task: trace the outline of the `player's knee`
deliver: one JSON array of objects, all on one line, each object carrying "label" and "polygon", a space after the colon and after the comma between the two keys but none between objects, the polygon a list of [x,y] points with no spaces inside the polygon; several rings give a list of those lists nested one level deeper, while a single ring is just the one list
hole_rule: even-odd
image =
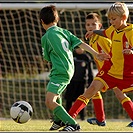
[{"label": "player's knee", "polygon": [[46,107],[50,109],[50,110],[54,110],[58,105],[59,104],[54,101],[47,99],[46,99],[45,103]]},{"label": "player's knee", "polygon": [[92,97],[98,92],[98,90],[95,85],[91,84],[93,85],[90,85],[88,89],[84,92],[83,96],[85,96],[85,97],[90,99]]},{"label": "player's knee", "polygon": [[45,104],[47,108],[48,107],[49,109],[49,104],[48,100],[45,100]]},{"label": "player's knee", "polygon": [[118,89],[114,89],[115,95],[120,102],[124,99],[125,99],[126,95],[125,95]]},{"label": "player's knee", "polygon": [[127,97],[122,93],[115,93],[115,94],[117,98],[120,102]]},{"label": "player's knee", "polygon": [[50,109],[52,109],[52,105],[50,100],[46,99],[45,102],[46,107]]},{"label": "player's knee", "polygon": [[92,98],[93,99],[102,99],[102,96],[99,90]]}]

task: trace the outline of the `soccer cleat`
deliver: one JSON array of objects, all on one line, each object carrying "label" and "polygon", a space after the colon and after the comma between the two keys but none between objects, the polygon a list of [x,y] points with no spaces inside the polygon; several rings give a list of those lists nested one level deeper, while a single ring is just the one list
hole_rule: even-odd
[{"label": "soccer cleat", "polygon": [[50,129],[48,130],[56,130],[60,129],[60,128],[65,126],[65,124],[61,121],[57,122],[53,121],[53,123]]},{"label": "soccer cleat", "polygon": [[61,130],[59,131],[63,131],[70,132],[79,131],[80,129],[80,125],[78,124],[74,124],[76,125],[67,125]]},{"label": "soccer cleat", "polygon": [[128,127],[133,127],[133,121],[126,126]]},{"label": "soccer cleat", "polygon": [[94,125],[102,126],[106,126],[106,121],[100,122],[95,118],[89,118],[91,119],[87,119],[87,122]]}]

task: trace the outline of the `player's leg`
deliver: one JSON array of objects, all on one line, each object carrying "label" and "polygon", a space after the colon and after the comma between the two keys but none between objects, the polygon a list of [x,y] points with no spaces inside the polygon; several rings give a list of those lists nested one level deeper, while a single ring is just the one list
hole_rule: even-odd
[{"label": "player's leg", "polygon": [[76,125],[77,127],[77,122],[70,116],[64,108],[63,106],[59,105],[56,101],[56,100],[58,96],[56,94],[49,92],[47,92],[46,97],[46,105],[49,109],[53,111],[53,114],[57,117],[64,123],[68,125]]},{"label": "player's leg", "polygon": [[69,111],[69,113],[73,118],[77,118],[76,117],[81,110],[86,106],[91,98],[100,90],[104,87],[103,83],[99,80],[94,80],[88,88],[89,89],[85,89],[87,90],[82,94],[84,95],[81,95],[78,97]]},{"label": "player's leg", "polygon": [[122,94],[124,93],[120,90],[121,89],[115,88],[113,89],[115,94],[117,98],[120,102],[127,113],[130,118],[131,118],[132,122],[128,125],[126,126],[133,127],[133,103],[129,97],[128,98],[126,94]]},{"label": "player's leg", "polygon": [[[104,84],[99,80],[94,80],[94,82],[93,80],[91,84],[86,91],[82,94],[84,95],[81,95],[78,97],[69,111],[69,113],[73,118],[77,118],[76,117],[83,108],[85,108],[85,107],[88,103],[91,98],[99,91],[104,87]],[[69,128],[68,129],[71,127],[67,126],[62,130],[65,130],[65,128]]]},{"label": "player's leg", "polygon": [[[66,125],[57,117],[57,116],[53,114],[52,118],[50,119],[52,119],[51,122],[53,122],[53,123],[49,130],[57,130],[62,127]],[[62,98],[63,97],[59,96],[56,101],[58,104],[62,105]]]},{"label": "player's leg", "polygon": [[45,102],[47,107],[51,110],[53,111],[54,116],[58,117],[61,121],[62,122],[68,125],[73,128],[72,131],[75,131],[80,129],[80,127],[77,123],[67,112],[62,105],[58,104],[57,101],[57,100],[59,96],[64,90],[66,88],[66,84],[61,84],[57,85],[57,81],[54,85],[54,82],[51,83],[50,81],[47,87],[47,90]]},{"label": "player's leg", "polygon": [[106,125],[105,116],[104,108],[102,96],[100,92],[100,90],[97,94],[92,97],[93,107],[94,105],[94,110],[96,118],[89,118],[88,117],[87,122],[94,125],[102,126],[105,126]]}]

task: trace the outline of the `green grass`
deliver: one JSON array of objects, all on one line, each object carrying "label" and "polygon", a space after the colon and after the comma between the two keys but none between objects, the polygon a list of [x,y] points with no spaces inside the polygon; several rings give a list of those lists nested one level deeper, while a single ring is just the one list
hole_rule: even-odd
[{"label": "green grass", "polygon": [[[44,132],[49,132],[49,127],[50,129],[51,124],[49,120],[31,120],[24,124],[19,124],[15,122],[11,119],[6,120],[2,119],[4,120],[0,120],[0,131],[19,131],[23,132],[28,131],[35,131],[42,132],[46,131]],[[129,125],[130,120],[107,120],[107,125],[104,127],[100,127],[96,125],[91,125],[89,124],[85,121],[83,121],[77,120],[79,124],[80,124],[82,129],[80,130],[83,132],[103,132],[101,131],[108,132],[133,132],[133,128],[127,127],[126,126],[128,123]]]}]

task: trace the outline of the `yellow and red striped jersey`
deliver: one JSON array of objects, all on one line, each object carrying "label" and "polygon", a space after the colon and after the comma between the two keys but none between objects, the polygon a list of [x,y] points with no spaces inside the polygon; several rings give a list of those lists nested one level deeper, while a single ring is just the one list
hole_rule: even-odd
[{"label": "yellow and red striped jersey", "polygon": [[[110,53],[111,44],[111,40],[109,39],[95,34],[95,35],[92,36],[89,42],[89,45],[93,48],[98,52],[99,52],[100,54],[101,50],[105,52],[106,53]],[[103,65],[104,62],[102,60],[102,62],[98,60],[95,58],[94,59],[97,66],[97,69],[100,70],[100,69]]]},{"label": "yellow and red striped jersey", "polygon": [[124,76],[129,77],[133,76],[133,54],[127,55],[122,53],[123,49],[129,48],[129,49],[133,47],[133,24],[127,24],[129,25],[125,28],[121,30],[118,30],[116,29],[112,26],[111,25],[108,29],[104,30],[104,32],[105,36],[109,38],[109,40],[110,38],[112,42],[111,53],[111,57],[112,55],[110,67],[108,73],[110,75],[114,77],[119,79],[123,79]]}]

